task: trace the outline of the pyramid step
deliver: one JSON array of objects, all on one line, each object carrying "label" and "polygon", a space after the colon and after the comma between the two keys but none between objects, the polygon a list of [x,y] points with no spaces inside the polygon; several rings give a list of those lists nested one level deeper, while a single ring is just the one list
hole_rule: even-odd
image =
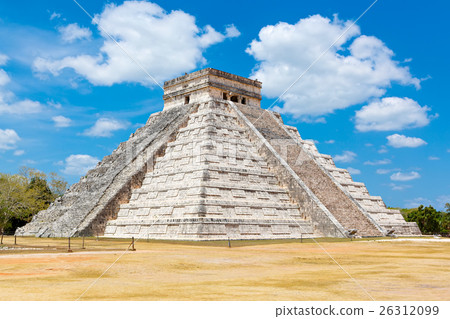
[{"label": "pyramid step", "polygon": [[183,167],[179,170],[168,173],[164,172],[149,172],[146,174],[146,178],[150,178],[152,177],[156,178],[162,176],[173,175],[181,173],[193,173],[197,172],[197,176],[201,176],[201,172],[217,172],[225,174],[234,174],[254,176],[267,177],[271,177],[275,178],[275,175],[267,170],[257,169],[250,168],[217,166],[211,165],[200,164],[193,166],[187,166]]},{"label": "pyramid step", "polygon": [[298,205],[288,202],[271,202],[251,201],[239,199],[228,200],[209,198],[204,198],[200,199],[180,199],[176,201],[170,200],[146,201],[142,203],[138,202],[133,202],[121,204],[121,209],[138,209],[151,208],[174,207],[185,207],[214,206],[225,208],[237,208],[235,207],[244,208],[259,209],[266,212],[267,214],[272,213],[274,209],[277,210],[289,211],[298,209]]}]

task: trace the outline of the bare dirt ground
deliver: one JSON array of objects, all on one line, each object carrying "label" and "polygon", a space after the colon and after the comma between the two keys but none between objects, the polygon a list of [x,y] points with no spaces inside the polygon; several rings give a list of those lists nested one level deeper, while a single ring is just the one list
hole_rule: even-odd
[{"label": "bare dirt ground", "polygon": [[[232,248],[228,248],[226,242],[210,242],[206,243],[184,242],[142,241],[136,243],[137,251],[125,253],[83,296],[80,300],[368,300],[369,296],[315,243],[308,241],[272,241],[232,242]],[[87,250],[81,250],[81,239],[72,239],[73,253],[67,253],[67,239],[52,239],[18,238],[18,245],[14,247],[14,237],[6,237],[0,251],[0,300],[76,300],[125,250],[131,240],[97,241],[92,238],[86,240]],[[322,241],[321,244],[335,259],[375,300],[450,300],[450,241],[441,240],[400,240],[382,241],[374,240],[342,241]],[[40,249],[29,250],[23,249],[30,245]],[[22,249],[6,250],[5,247]]]}]

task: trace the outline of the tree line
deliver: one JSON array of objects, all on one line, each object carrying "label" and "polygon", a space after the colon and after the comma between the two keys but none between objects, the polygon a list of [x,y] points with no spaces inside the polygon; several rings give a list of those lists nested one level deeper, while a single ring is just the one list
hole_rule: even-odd
[{"label": "tree line", "polygon": [[55,199],[63,194],[67,188],[67,183],[64,179],[54,172],[47,174],[32,168],[26,167],[21,167],[18,174],[10,174],[0,173],[0,233],[12,233],[18,228],[30,221],[32,217],[40,211],[46,209]]},{"label": "tree line", "polygon": [[450,235],[450,203],[445,203],[445,211],[438,211],[432,206],[425,207],[421,204],[418,208],[410,209],[403,209],[402,212],[404,217],[406,221],[411,222],[416,222],[423,235],[424,234],[435,234]]}]

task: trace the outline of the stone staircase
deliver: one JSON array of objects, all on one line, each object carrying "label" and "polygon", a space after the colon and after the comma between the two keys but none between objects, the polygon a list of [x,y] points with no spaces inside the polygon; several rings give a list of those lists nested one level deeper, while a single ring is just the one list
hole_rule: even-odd
[{"label": "stone staircase", "polygon": [[230,239],[294,238],[314,236],[310,220],[300,213],[298,204],[292,201],[287,190],[280,186],[275,175],[269,171],[268,164],[258,153],[256,148],[249,140],[244,127],[238,125],[237,116],[230,111],[227,104],[219,101],[211,101],[200,104],[197,112],[190,114],[188,124],[179,130],[175,139],[167,144],[164,155],[156,159],[153,169],[145,175],[141,188],[133,190],[129,203],[121,204],[117,219],[108,222],[104,236],[169,239]]},{"label": "stone staircase", "polygon": [[[355,199],[350,196],[342,187],[303,145],[303,140],[299,141],[300,137],[293,134],[292,129],[285,127],[280,118],[266,110],[238,105],[239,109],[289,165],[298,176],[337,220],[345,230],[358,229],[357,235],[368,237],[379,236],[384,235],[384,231],[360,205]],[[329,158],[323,157],[317,156],[323,159]]]}]

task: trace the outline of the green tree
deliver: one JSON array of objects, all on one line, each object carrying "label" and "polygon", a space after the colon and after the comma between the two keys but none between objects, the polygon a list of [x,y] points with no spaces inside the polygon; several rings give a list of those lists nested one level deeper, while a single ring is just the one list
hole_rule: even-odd
[{"label": "green tree", "polygon": [[4,174],[0,173],[0,232],[8,231],[12,231],[30,221],[33,215],[47,208],[55,199],[63,194],[67,187],[67,182],[55,173],[50,173],[48,176],[44,173],[32,168],[22,167],[19,174]]},{"label": "green tree", "polygon": [[0,172],[0,231],[3,233],[6,228],[10,225],[12,219],[28,219],[30,212],[30,208],[33,204],[33,200],[29,197],[30,193],[28,190],[28,180],[21,175],[1,174]]},{"label": "green tree", "polygon": [[429,207],[425,207],[421,204],[418,208],[408,213],[405,219],[409,222],[417,222],[418,226],[422,233],[427,234],[441,233],[441,223],[442,217],[441,213],[437,211],[430,205]]}]

